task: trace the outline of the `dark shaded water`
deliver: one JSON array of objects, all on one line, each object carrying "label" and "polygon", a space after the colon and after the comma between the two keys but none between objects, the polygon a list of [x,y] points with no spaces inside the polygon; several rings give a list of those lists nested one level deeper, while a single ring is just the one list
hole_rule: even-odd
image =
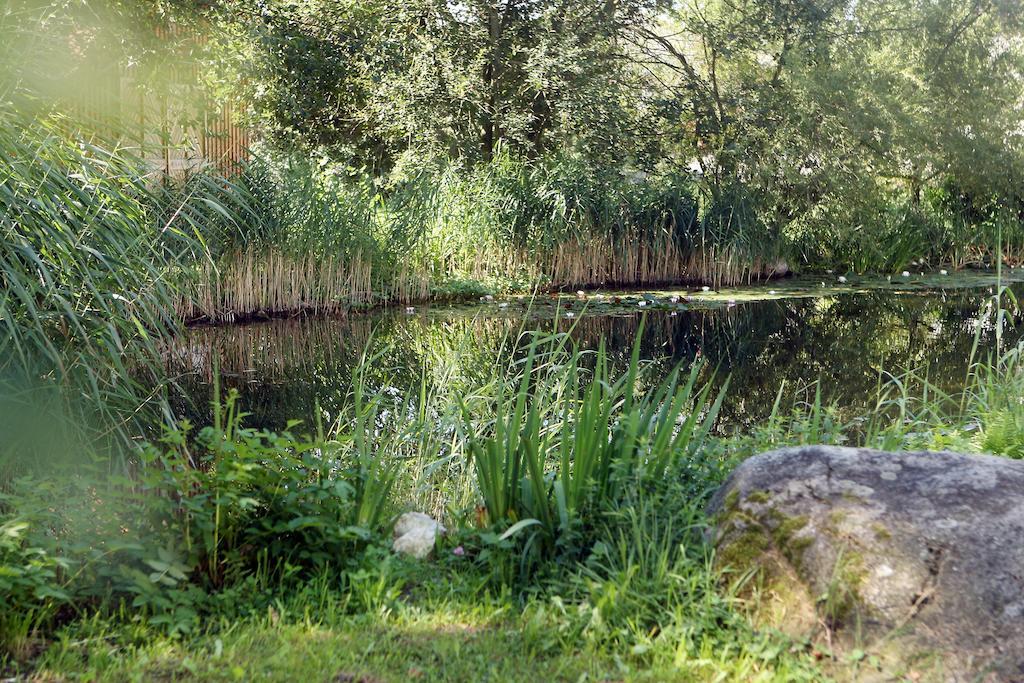
[{"label": "dark shaded water", "polygon": [[[410,314],[400,309],[353,316],[348,319],[297,319],[244,325],[191,329],[168,353],[168,363],[192,401],[179,400],[178,411],[200,425],[206,421],[213,369],[219,366],[222,386],[238,388],[251,425],[280,428],[290,419],[310,420],[318,407],[329,418],[345,403],[353,368],[366,348],[380,355],[369,382],[400,389],[434,383],[464,383],[469,386],[485,372],[520,329],[569,329],[584,347],[595,348],[601,339],[618,359],[627,358],[644,311],[647,319],[641,354],[667,371],[674,364],[702,357],[732,381],[722,412],[726,430],[762,420],[768,415],[783,380],[791,397],[820,380],[823,393],[854,415],[873,405],[881,373],[925,368],[934,383],[953,390],[962,384],[976,334],[982,351],[995,348],[995,329],[982,310],[991,298],[988,286],[956,289],[878,290],[813,297],[747,300],[741,295],[765,290],[738,291],[735,306],[719,302],[671,304],[660,294],[659,303],[636,309],[634,298],[618,305],[592,306],[581,315],[579,302],[562,300],[558,306],[575,305],[575,318],[555,320],[555,304],[546,301],[526,311],[521,303],[424,308]],[[1018,334],[1008,330],[1004,343],[1014,343]]]}]

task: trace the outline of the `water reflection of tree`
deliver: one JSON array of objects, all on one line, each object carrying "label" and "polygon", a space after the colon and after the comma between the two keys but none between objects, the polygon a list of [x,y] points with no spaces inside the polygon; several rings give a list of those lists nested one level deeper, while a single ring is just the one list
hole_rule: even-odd
[{"label": "water reflection of tree", "polygon": [[[655,362],[650,376],[666,372],[674,364],[704,357],[720,379],[731,376],[731,388],[722,410],[727,424],[742,426],[765,418],[783,380],[794,393],[820,379],[825,395],[858,412],[871,407],[880,372],[927,367],[932,381],[953,390],[965,374],[981,298],[978,293],[918,296],[879,292],[819,299],[794,299],[742,304],[728,309],[648,312],[641,355]],[[517,317],[499,318],[486,315],[426,318],[388,313],[341,320],[307,319],[194,330],[166,352],[170,368],[181,375],[186,394],[197,398],[191,406],[180,396],[176,403],[179,413],[200,422],[209,414],[205,407],[216,357],[224,386],[238,388],[253,423],[279,428],[290,418],[310,419],[318,403],[328,415],[336,415],[346,400],[352,369],[365,349],[380,356],[367,379],[374,387],[405,391],[425,378],[427,386],[457,392],[487,379],[500,355],[508,353],[523,321]],[[558,322],[559,330],[570,330],[583,348],[596,348],[603,338],[614,362],[625,364],[640,324],[640,313],[604,316],[591,315]],[[550,318],[532,320],[526,327],[551,331],[555,326]],[[981,346],[988,349],[994,342],[992,330],[982,330]]]}]

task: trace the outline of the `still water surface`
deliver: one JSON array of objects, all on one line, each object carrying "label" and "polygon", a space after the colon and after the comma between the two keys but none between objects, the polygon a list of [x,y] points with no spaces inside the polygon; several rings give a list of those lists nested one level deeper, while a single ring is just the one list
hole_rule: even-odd
[{"label": "still water surface", "polygon": [[[188,398],[179,399],[178,412],[205,424],[214,370],[219,367],[221,386],[238,388],[249,425],[281,429],[289,419],[311,420],[318,406],[329,418],[344,404],[354,368],[364,350],[380,354],[369,381],[396,391],[426,383],[472,382],[480,378],[521,330],[569,331],[583,348],[595,348],[602,339],[615,358],[627,359],[642,318],[646,318],[641,357],[658,362],[658,372],[702,358],[719,369],[718,378],[731,377],[722,413],[722,429],[741,429],[766,418],[783,380],[791,397],[820,380],[823,393],[853,416],[873,406],[880,378],[911,368],[927,371],[932,381],[952,391],[961,385],[976,337],[982,354],[995,348],[997,339],[991,308],[995,279],[985,273],[945,278],[926,276],[894,284],[882,278],[861,279],[842,286],[806,279],[721,292],[618,292],[598,296],[528,299],[524,297],[464,305],[387,309],[352,315],[346,319],[306,318],[230,326],[191,328],[168,350],[168,362]],[[1009,328],[1003,333],[1003,345],[1016,343],[1019,333]],[[1012,283],[1012,291],[1024,295],[1024,284]]]}]

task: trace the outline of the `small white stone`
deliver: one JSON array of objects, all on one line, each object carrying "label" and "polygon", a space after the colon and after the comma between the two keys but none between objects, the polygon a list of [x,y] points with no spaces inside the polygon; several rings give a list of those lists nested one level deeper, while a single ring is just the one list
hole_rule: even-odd
[{"label": "small white stone", "polygon": [[395,525],[393,535],[393,551],[400,553],[408,554],[418,559],[424,559],[429,555],[435,544],[437,536],[446,533],[446,528],[426,514],[418,512],[409,512],[400,516]]},{"label": "small white stone", "polygon": [[488,294],[483,297],[484,300],[489,302],[492,301],[493,301],[494,297],[493,296]]}]

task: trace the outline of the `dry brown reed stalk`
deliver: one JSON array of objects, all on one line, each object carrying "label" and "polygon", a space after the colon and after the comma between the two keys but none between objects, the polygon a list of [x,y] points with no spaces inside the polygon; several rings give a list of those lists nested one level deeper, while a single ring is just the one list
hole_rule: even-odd
[{"label": "dry brown reed stalk", "polygon": [[342,315],[352,308],[387,302],[409,302],[423,300],[429,295],[430,279],[428,274],[405,263],[391,279],[379,278],[373,260],[359,252],[348,258],[318,254],[290,255],[271,249],[248,248],[224,257],[216,264],[206,262],[198,268],[177,304],[176,313],[186,321],[224,322],[303,313]]},{"label": "dry brown reed stalk", "polygon": [[600,237],[561,242],[545,254],[540,268],[550,279],[553,288],[606,285],[639,286],[673,283],[704,283],[719,287],[749,283],[771,275],[775,269],[775,264],[758,256],[750,257],[730,248],[719,250],[713,247],[704,251],[685,252],[670,240],[645,240],[640,238],[615,240]]},{"label": "dry brown reed stalk", "polygon": [[348,259],[310,254],[295,256],[276,251],[248,248],[221,259],[218,264],[204,263],[193,275],[190,285],[178,302],[177,314],[186,320],[204,320],[219,322],[303,312],[322,314],[344,314],[351,307],[374,303],[375,295],[372,285],[372,263],[358,252]]},{"label": "dry brown reed stalk", "polygon": [[199,267],[176,309],[183,320],[221,322],[306,313],[344,316],[351,308],[390,303],[413,303],[428,300],[433,287],[455,277],[483,280],[504,279],[514,273],[532,282],[544,281],[552,289],[571,287],[622,286],[698,283],[719,287],[743,284],[772,275],[775,265],[767,259],[742,253],[737,249],[711,247],[702,251],[687,252],[670,239],[599,236],[567,239],[543,250],[491,245],[450,257],[432,267],[424,258],[409,257],[394,269],[358,252],[348,257],[311,253],[292,255],[273,249],[246,248],[222,258],[216,265],[208,262]]}]

